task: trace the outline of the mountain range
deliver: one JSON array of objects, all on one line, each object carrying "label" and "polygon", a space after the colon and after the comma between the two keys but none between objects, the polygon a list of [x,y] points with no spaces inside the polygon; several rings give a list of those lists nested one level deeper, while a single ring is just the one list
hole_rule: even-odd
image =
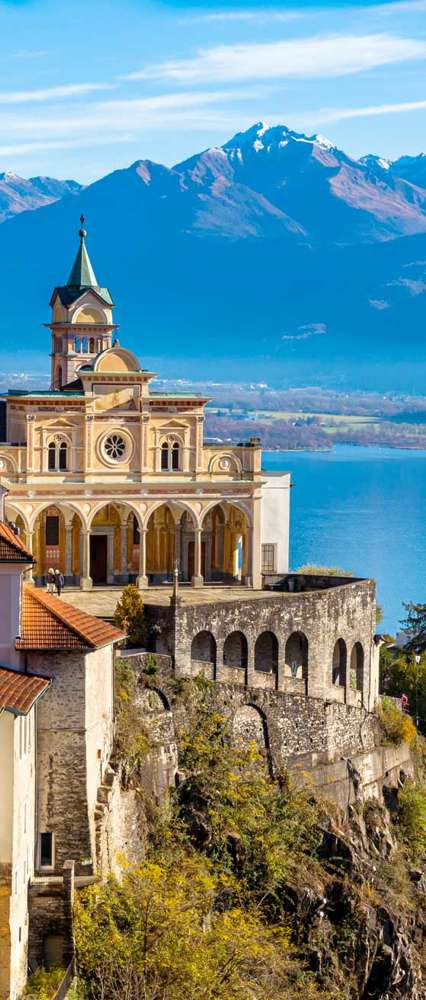
[{"label": "mountain range", "polygon": [[0,288],[3,302],[0,329],[4,351],[14,339],[24,350],[45,351],[46,339],[33,333],[36,324],[48,318],[47,305],[52,287],[65,281],[75,250],[79,213],[86,215],[89,251],[100,283],[111,289],[125,342],[136,350],[144,363],[160,363],[171,375],[212,375],[286,382],[332,382],[357,387],[421,390],[426,372],[424,313],[426,285],[426,155],[402,157],[392,162],[371,154],[356,160],[321,136],[307,136],[282,126],[269,127],[259,123],[217,148],[208,149],[171,168],[142,159],[83,188],[74,182],[0,174]]}]

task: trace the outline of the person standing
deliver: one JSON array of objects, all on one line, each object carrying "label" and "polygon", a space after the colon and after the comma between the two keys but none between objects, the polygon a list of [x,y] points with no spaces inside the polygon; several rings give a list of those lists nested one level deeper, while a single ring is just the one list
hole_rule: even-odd
[{"label": "person standing", "polygon": [[55,585],[56,581],[55,572],[53,568],[49,568],[47,575],[47,593],[53,594],[55,590]]},{"label": "person standing", "polygon": [[59,598],[64,585],[64,577],[60,570],[56,569],[54,574],[55,578],[55,583],[56,591]]}]

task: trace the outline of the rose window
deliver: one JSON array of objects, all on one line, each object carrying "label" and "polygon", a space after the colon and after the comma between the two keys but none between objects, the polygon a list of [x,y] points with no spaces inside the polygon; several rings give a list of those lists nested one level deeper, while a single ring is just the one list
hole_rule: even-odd
[{"label": "rose window", "polygon": [[117,461],[122,460],[126,452],[126,443],[120,435],[116,434],[111,434],[106,439],[104,443],[104,450],[106,455],[110,460]]}]

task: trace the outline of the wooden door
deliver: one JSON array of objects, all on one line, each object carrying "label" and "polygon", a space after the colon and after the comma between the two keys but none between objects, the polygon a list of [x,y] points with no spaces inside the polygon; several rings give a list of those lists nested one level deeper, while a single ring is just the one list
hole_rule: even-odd
[{"label": "wooden door", "polygon": [[91,568],[90,574],[94,584],[105,584],[107,581],[107,549],[108,539],[106,535],[93,535],[90,539],[90,546]]}]

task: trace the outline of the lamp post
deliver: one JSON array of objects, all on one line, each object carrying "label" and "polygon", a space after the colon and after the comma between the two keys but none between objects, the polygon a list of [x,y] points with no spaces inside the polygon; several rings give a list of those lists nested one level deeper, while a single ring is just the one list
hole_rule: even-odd
[{"label": "lamp post", "polygon": [[418,693],[419,671],[419,666],[421,659],[420,653],[416,651],[415,656],[416,669],[415,682],[415,711],[416,713],[415,718],[416,728],[418,729],[419,724],[418,703]]}]

